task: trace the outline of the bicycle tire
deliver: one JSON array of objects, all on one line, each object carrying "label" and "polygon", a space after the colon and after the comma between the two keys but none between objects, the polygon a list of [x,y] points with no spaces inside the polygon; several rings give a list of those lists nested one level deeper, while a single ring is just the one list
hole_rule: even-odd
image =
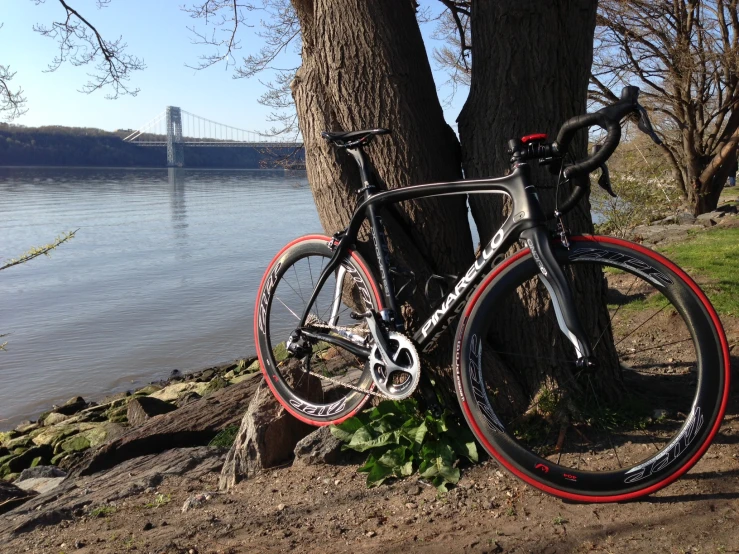
[{"label": "bicycle tire", "polygon": [[[316,426],[336,424],[357,413],[370,397],[369,393],[363,393],[354,389],[373,390],[374,384],[364,361],[346,351],[324,342],[313,344],[310,355],[299,359],[287,355],[285,344],[303,312],[321,271],[333,254],[328,245],[331,239],[321,235],[307,235],[292,241],[279,252],[268,266],[259,288],[254,317],[254,331],[258,357],[265,380],[274,395],[286,410],[301,421]],[[370,309],[379,310],[383,306],[378,287],[366,263],[357,252],[351,250],[343,264],[341,310],[333,324],[334,328],[349,324],[357,328],[367,323],[348,319],[349,311],[363,312]],[[311,313],[315,316],[313,320],[324,332],[328,324],[326,298],[335,301],[337,270],[322,287]],[[306,370],[334,380],[326,380],[308,374]],[[337,385],[337,380],[352,385],[353,389]],[[347,306],[345,300],[356,305]]]},{"label": "bicycle tire", "polygon": [[[602,275],[602,294],[606,295],[608,321],[595,319],[586,331],[595,338],[595,357],[608,360],[616,380],[617,401],[606,399],[605,386],[596,377],[573,368],[574,350],[559,330],[551,304],[534,309],[520,301],[521,287],[536,287],[544,292],[535,259],[527,248],[499,263],[483,281],[466,306],[456,334],[455,387],[462,410],[473,433],[488,453],[513,474],[544,492],[576,502],[609,502],[630,500],[662,489],[690,469],[702,457],[719,429],[728,399],[730,368],[728,346],[720,320],[704,293],[683,271],[662,256],[639,245],[610,237],[583,236],[572,238],[570,249],[554,244],[555,256],[570,277],[577,271],[594,270]],[[535,346],[511,337],[512,330],[496,331],[495,320],[510,309],[536,318],[537,329],[551,329],[550,342]],[[524,393],[517,403],[500,390],[502,383],[491,382],[495,368],[506,372]],[[543,369],[555,377],[539,382],[531,378],[531,367]],[[578,299],[579,286],[570,284],[579,310],[593,310]],[[604,330],[615,336],[612,349],[602,339]],[[571,358],[553,359],[568,348],[572,349]],[[669,336],[660,335],[657,325],[668,326]],[[609,360],[610,352],[618,356],[618,366]],[[517,342],[524,345],[519,352],[511,352]]]}]

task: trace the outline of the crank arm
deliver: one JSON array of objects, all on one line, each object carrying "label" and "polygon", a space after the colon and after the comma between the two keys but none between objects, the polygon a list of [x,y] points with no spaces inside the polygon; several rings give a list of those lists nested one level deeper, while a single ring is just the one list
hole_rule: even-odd
[{"label": "crank arm", "polygon": [[367,314],[366,319],[371,334],[379,351],[386,368],[387,376],[397,371],[406,372],[408,370],[398,365],[397,365],[390,355],[389,352],[389,346],[383,330],[378,320],[378,316],[373,310]]}]

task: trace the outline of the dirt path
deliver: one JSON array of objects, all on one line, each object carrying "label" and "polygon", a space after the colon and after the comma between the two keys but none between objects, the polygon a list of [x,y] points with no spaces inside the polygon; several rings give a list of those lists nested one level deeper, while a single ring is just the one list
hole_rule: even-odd
[{"label": "dirt path", "polygon": [[459,486],[446,495],[438,496],[435,489],[417,481],[398,482],[369,490],[364,487],[364,476],[356,473],[357,466],[296,466],[277,469],[238,485],[231,494],[215,494],[200,507],[181,512],[187,497],[216,489],[217,474],[167,477],[156,487],[114,503],[92,516],[93,506],[80,510],[72,520],[24,533],[3,545],[3,552],[78,553],[159,552],[173,553],[308,552],[320,551],[339,552],[619,552],[739,552],[739,404],[735,388],[730,409],[719,437],[701,462],[677,483],[644,500],[623,504],[595,505],[568,504],[529,488],[498,468],[492,460],[466,470]]}]

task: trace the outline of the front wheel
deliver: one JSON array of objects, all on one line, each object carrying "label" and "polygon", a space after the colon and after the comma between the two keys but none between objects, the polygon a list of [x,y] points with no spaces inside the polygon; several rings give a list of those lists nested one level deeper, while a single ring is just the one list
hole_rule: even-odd
[{"label": "front wheel", "polygon": [[364,346],[369,334],[366,321],[350,319],[351,312],[361,313],[382,308],[379,290],[365,262],[358,253],[351,251],[323,285],[309,310],[303,331],[326,337],[327,340],[312,339],[308,341],[300,358],[287,354],[286,345],[291,335],[298,327],[322,271],[334,254],[328,245],[330,238],[319,235],[309,235],[295,240],[282,249],[271,262],[260,285],[254,316],[254,329],[259,361],[266,381],[279,402],[296,418],[313,425],[336,424],[355,414],[369,398],[374,382],[369,372],[367,360],[337,345],[340,341],[329,342],[335,337]]},{"label": "front wheel", "polygon": [[[624,501],[654,492],[678,478],[700,460],[719,428],[727,402],[729,381],[729,357],[727,343],[719,318],[705,295],[685,273],[662,256],[638,245],[609,237],[574,237],[570,248],[552,247],[568,278],[578,314],[593,347],[596,368],[577,367],[574,347],[559,329],[557,315],[529,249],[520,251],[494,268],[469,301],[460,320],[456,338],[455,382],[463,413],[481,445],[507,469],[536,488],[559,497],[582,502]],[[519,321],[533,336],[523,335]]]}]

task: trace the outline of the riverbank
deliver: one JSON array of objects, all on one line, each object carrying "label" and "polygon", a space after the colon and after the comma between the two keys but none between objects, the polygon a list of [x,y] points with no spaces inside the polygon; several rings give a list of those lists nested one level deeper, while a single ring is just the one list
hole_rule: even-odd
[{"label": "riverbank", "polygon": [[[87,402],[80,396],[73,397],[61,406],[53,406],[33,421],[22,422],[10,431],[0,433],[0,479],[10,482],[15,481],[24,470],[38,466],[58,466],[63,469],[71,468],[89,448],[95,448],[120,437],[129,429],[141,425],[148,419],[157,415],[168,413],[210,396],[217,391],[253,378],[259,369],[256,357],[249,357],[183,375],[175,369],[165,381],[155,381],[134,391],[128,391],[103,398],[100,402]],[[223,429],[216,426],[212,430],[213,437]]]},{"label": "riverbank", "polygon": [[[460,484],[445,495],[415,476],[366,490],[364,475],[357,474],[362,458],[342,458],[334,464],[311,464],[302,459],[249,477],[227,492],[217,492],[226,452],[201,435],[207,421],[225,430],[237,423],[263,377],[247,359],[192,376],[177,376],[152,392],[143,389],[110,402],[125,402],[127,423],[103,422],[125,426],[126,433],[82,454],[66,454],[76,463],[69,478],[53,477],[56,488],[27,500],[0,518],[0,538],[8,549],[45,553],[149,552],[187,554],[332,550],[338,552],[580,552],[729,552],[739,550],[736,529],[739,518],[739,390],[735,379],[724,423],[709,451],[691,471],[669,487],[635,503],[602,505],[574,505],[548,496],[522,484],[490,460],[464,469]],[[668,222],[639,230],[642,242],[664,249],[700,241],[716,233],[739,233],[739,219],[729,210],[709,221],[677,229]],[[136,424],[135,412],[143,399],[156,395],[165,396],[162,402],[179,408]],[[732,355],[739,342],[739,318],[721,313]],[[711,295],[723,285],[709,273],[690,272]],[[206,395],[204,390],[220,380],[230,383]],[[732,371],[736,376],[739,360],[732,356]]]}]

